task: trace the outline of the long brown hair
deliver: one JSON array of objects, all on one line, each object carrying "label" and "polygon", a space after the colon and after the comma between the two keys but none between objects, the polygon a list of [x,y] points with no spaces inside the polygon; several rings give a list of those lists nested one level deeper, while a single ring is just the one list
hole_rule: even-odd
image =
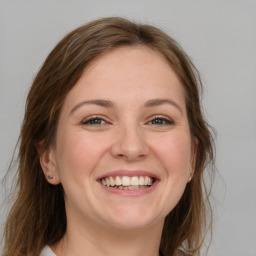
[{"label": "long brown hair", "polygon": [[84,70],[91,61],[110,50],[117,47],[143,45],[159,52],[164,56],[183,84],[185,93],[187,113],[192,137],[197,139],[198,143],[195,172],[192,180],[187,184],[184,194],[177,205],[166,218],[161,241],[160,248],[165,255],[173,255],[181,246],[186,252],[196,255],[200,255],[200,249],[204,238],[206,226],[206,206],[209,202],[208,195],[204,193],[204,185],[203,172],[207,164],[213,162],[214,158],[213,142],[209,127],[202,115],[199,96],[201,85],[199,73],[189,58],[172,38],[159,29],[149,25],[139,24],[120,18],[104,18],[89,23],[76,29],[63,38],[52,51],[47,58],[35,78],[27,98],[25,115],[20,135],[19,144],[17,188],[16,198],[7,220],[5,230],[4,256],[24,255],[29,256],[38,256],[44,246],[54,244],[62,238],[66,231],[66,222],[65,205],[62,185],[52,186],[46,180],[42,171],[36,146],[41,141],[45,142],[43,146],[46,150],[54,139],[60,111],[65,97],[76,83]]}]

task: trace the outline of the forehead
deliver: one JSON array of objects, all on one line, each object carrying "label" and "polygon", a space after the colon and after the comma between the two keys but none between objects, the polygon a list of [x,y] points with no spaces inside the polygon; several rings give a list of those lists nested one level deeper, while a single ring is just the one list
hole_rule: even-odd
[{"label": "forehead", "polygon": [[66,99],[66,103],[74,100],[77,101],[89,98],[112,98],[121,102],[123,102],[137,98],[141,100],[154,97],[154,95],[158,97],[165,97],[168,95],[173,97],[180,101],[184,101],[183,87],[179,79],[165,58],[157,51],[144,46],[132,46],[127,47],[120,47],[110,51],[102,55],[90,63],[85,69],[82,75],[76,84],[67,95]]},{"label": "forehead", "polygon": [[82,76],[87,76],[90,71],[97,68],[99,71],[106,70],[109,68],[115,68],[118,70],[122,68],[129,67],[133,66],[139,70],[143,68],[151,68],[158,69],[158,71],[162,69],[167,69],[171,72],[175,73],[174,72],[170,64],[167,60],[162,53],[152,48],[142,45],[136,46],[121,46],[108,51],[100,55],[89,63],[89,64],[85,69]]}]

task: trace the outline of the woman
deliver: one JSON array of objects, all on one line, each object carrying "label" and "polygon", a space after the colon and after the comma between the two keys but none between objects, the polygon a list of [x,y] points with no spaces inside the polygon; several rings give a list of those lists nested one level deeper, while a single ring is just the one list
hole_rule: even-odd
[{"label": "woman", "polygon": [[140,255],[155,256],[198,255],[205,235],[206,221],[206,203],[203,199],[203,171],[208,163],[213,162],[213,147],[211,134],[201,112],[199,98],[200,79],[196,68],[174,40],[157,28],[147,25],[140,25],[121,18],[106,18],[91,22],[75,30],[62,39],[49,55],[33,82],[27,99],[25,116],[20,136],[18,190],[16,199],[6,223],[4,255],[44,256],[49,255]]}]

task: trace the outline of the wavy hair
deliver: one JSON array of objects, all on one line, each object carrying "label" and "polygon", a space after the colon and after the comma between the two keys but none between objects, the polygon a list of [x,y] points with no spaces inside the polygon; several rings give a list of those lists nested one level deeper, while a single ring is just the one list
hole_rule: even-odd
[{"label": "wavy hair", "polygon": [[[19,140],[19,146],[16,191],[15,200],[7,219],[4,234],[5,241],[4,246],[4,256],[38,256],[44,246],[56,243],[63,237],[66,231],[66,219],[63,189],[61,185],[53,186],[46,181],[42,171],[36,146],[39,142],[44,141],[44,149],[48,148],[54,140],[59,116],[65,97],[76,83],[89,63],[114,48],[140,45],[151,48],[162,54],[181,81],[184,88],[187,113],[192,138],[196,138],[198,143],[195,172],[192,180],[188,183],[181,199],[174,209],[167,216],[164,225],[160,248],[165,255],[174,255],[180,247],[187,253],[200,256],[200,249],[204,240],[206,230],[211,223],[211,208],[207,207],[209,203],[208,193],[205,189],[204,174],[207,165],[214,162],[214,147],[211,130],[203,116],[200,101],[201,82],[199,73],[190,59],[173,39],[161,30],[153,26],[145,24],[139,24],[119,17],[111,17],[93,21],[76,29],[64,37],[49,54],[35,78],[33,82],[27,98],[25,114]],[[207,209],[210,209],[210,221],[207,222]]]}]

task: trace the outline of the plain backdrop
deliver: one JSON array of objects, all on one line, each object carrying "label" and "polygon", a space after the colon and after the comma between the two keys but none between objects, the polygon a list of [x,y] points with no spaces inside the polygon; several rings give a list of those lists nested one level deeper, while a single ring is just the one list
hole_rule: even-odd
[{"label": "plain backdrop", "polygon": [[[32,80],[47,55],[55,45],[67,32],[84,23],[93,19],[108,16],[120,16],[155,25],[161,28],[175,38],[184,48],[201,72],[205,88],[203,98],[203,102],[207,119],[217,130],[216,142],[218,175],[214,186],[214,234],[212,244],[209,251],[209,256],[256,256],[256,170],[255,166],[256,156],[256,1],[242,0],[154,0],[92,0],[69,0],[41,0],[7,0],[0,2],[0,131],[0,179],[4,174],[10,161],[19,132],[24,111],[25,98]],[[0,217],[1,227],[5,217],[3,213]]]}]

